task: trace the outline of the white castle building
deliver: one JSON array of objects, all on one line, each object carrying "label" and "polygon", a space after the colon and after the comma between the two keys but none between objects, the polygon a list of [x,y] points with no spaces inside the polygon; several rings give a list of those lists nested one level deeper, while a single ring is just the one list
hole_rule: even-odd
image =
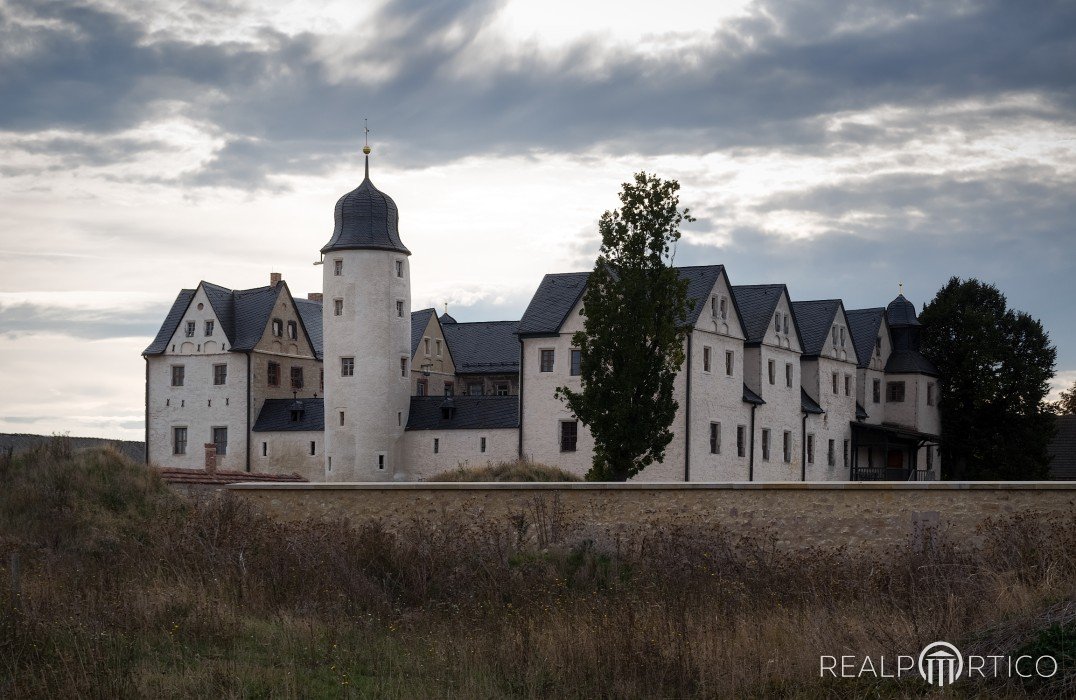
[{"label": "white castle building", "polygon": [[[202,469],[210,457],[220,469],[261,474],[296,473],[312,481],[418,480],[457,466],[528,458],[583,474],[591,467],[593,439],[553,394],[557,386],[579,387],[579,355],[571,336],[583,327],[581,304],[589,272],[546,274],[520,321],[461,323],[432,309],[411,311],[409,251],[400,239],[397,204],[369,181],[369,149],[365,179],[336,203],[333,234],[322,249],[323,290],[297,299],[277,273],[268,286],[238,291],[205,282],[180,291],[152,344],[146,350],[146,460],[163,467]],[[734,286],[722,264],[677,268],[688,281],[692,306],[684,367],[676,379],[675,394],[679,407],[664,462],[647,467],[637,481],[762,481],[937,478],[939,432],[937,370],[919,351],[919,325],[914,306],[901,294],[885,308],[846,310],[841,300],[795,301],[784,284]]]}]

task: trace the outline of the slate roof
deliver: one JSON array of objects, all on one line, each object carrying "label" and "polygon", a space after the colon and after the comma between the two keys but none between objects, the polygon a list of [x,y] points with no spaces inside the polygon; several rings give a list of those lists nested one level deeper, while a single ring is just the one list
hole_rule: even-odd
[{"label": "slate roof", "polygon": [[411,396],[409,418],[406,430],[496,429],[503,428],[519,428],[519,396],[456,396],[451,399],[455,412],[451,419],[444,419],[441,408],[446,398],[442,396]]},{"label": "slate roof", "polygon": [[825,413],[825,412],[817,402],[801,387],[801,410],[805,413],[817,415]]},{"label": "slate roof", "polygon": [[340,198],[336,204],[334,214],[334,229],[331,239],[322,249],[321,253],[349,249],[372,249],[396,251],[409,256],[410,252],[401,241],[398,228],[399,210],[391,197],[377,189],[369,179],[369,166],[367,158],[366,177],[358,187]]},{"label": "slate roof", "polygon": [[[304,398],[299,400],[291,399],[266,399],[251,431],[255,432],[306,431],[324,431],[324,400],[320,398]],[[303,418],[297,422],[292,420],[292,412],[296,409],[303,409]]]},{"label": "slate roof", "polygon": [[520,321],[492,321],[490,322],[458,323],[445,324],[442,328],[457,372],[463,374],[498,374],[518,372],[520,349],[517,333]]},{"label": "slate roof", "polygon": [[1057,433],[1047,450],[1052,457],[1049,467],[1050,479],[1061,480],[1076,480],[1076,415],[1057,416],[1056,422]]},{"label": "slate roof", "polygon": [[874,352],[881,325],[882,319],[885,313],[885,309],[879,307],[845,311],[856,354],[859,359],[858,367],[867,368]]},{"label": "slate roof", "polygon": [[[774,316],[775,310],[782,294],[789,295],[785,284],[762,284],[760,285],[739,285],[731,287],[733,298],[744,328],[745,342],[751,344],[757,344],[762,342]],[[802,346],[802,340],[795,315],[792,314],[793,326]]]},{"label": "slate roof", "polygon": [[[590,272],[546,274],[521,319],[518,331],[520,335],[556,335],[571,311],[584,292]],[[675,268],[682,279],[688,280],[688,297],[693,303],[688,312],[687,323],[695,325],[706,306],[710,292],[724,270],[723,265],[707,265]]]},{"label": "slate roof", "polygon": [[294,299],[300,317],[309,337],[317,358],[323,360],[323,327],[322,302],[305,299]]},{"label": "slate roof", "polygon": [[935,365],[918,351],[909,350],[907,351],[899,351],[891,353],[885,367],[885,373],[902,374],[924,374],[938,377],[938,371]]},{"label": "slate roof", "polygon": [[447,313],[447,312],[442,314],[439,318],[439,320],[442,325],[449,324],[453,324],[457,323],[456,319]]},{"label": "slate roof", "polygon": [[896,326],[917,326],[921,325],[917,318],[914,305],[900,293],[888,306],[886,311],[888,323],[891,327]]},{"label": "slate roof", "polygon": [[829,300],[803,301],[792,302],[792,310],[795,317],[800,334],[803,352],[804,356],[815,356],[820,355],[828,336],[837,312],[841,304],[840,300],[833,299]]},{"label": "slate roof", "polygon": [[858,401],[856,403],[856,419],[859,421],[865,420],[870,416]]},{"label": "slate roof", "polygon": [[742,400],[747,403],[758,405],[762,405],[766,403],[759,395],[754,392],[745,384],[743,386],[743,393]]},{"label": "slate roof", "polygon": [[431,308],[411,312],[411,355],[414,356],[423,337],[431,316],[435,315],[435,310]]},{"label": "slate roof", "polygon": [[284,283],[279,283],[275,286],[268,286],[232,292],[234,311],[234,329],[230,336],[232,343],[232,350],[241,351],[253,350],[262,337],[271,314]]},{"label": "slate roof", "polygon": [[167,348],[168,343],[183,317],[196,291],[192,289],[182,289],[177,296],[163,323],[153,341],[144,351],[143,355],[153,355],[162,354]]}]

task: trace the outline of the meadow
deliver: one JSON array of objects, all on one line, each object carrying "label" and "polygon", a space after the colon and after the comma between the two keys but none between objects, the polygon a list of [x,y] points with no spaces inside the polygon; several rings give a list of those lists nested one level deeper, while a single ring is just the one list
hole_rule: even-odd
[{"label": "meadow", "polygon": [[1040,521],[1018,513],[983,524],[987,543],[973,551],[958,549],[940,538],[878,554],[842,548],[782,552],[765,534],[746,540],[718,530],[666,530],[601,549],[586,541],[567,541],[548,510],[480,524],[417,520],[391,531],[376,522],[277,522],[247,503],[219,495],[196,499],[177,495],[151,470],[110,449],[76,450],[60,437],[28,454],[0,460],[0,697],[341,697],[458,698],[917,697],[937,693],[919,679],[819,679],[819,654],[911,654],[940,638],[981,654],[1051,653],[1062,661],[1062,671],[1049,680],[966,681],[943,692],[945,696],[1076,697],[1076,518]]}]

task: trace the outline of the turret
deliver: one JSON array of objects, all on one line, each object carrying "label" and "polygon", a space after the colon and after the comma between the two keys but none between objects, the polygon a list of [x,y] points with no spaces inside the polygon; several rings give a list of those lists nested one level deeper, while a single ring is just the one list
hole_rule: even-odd
[{"label": "turret", "polygon": [[398,229],[398,209],[391,197],[377,189],[369,178],[369,146],[363,148],[366,157],[365,178],[357,188],[342,196],[335,205],[335,226],[330,240],[321,250],[323,258],[323,318],[325,385],[325,431],[326,479],[332,481],[364,481],[391,480],[404,467],[400,463],[402,435],[407,422],[410,397],[410,314],[409,251],[401,241]]}]

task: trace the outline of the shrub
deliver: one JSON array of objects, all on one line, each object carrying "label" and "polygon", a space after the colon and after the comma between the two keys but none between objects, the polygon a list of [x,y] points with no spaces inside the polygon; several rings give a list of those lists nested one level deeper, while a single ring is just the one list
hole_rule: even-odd
[{"label": "shrub", "polygon": [[427,477],[424,481],[431,482],[581,482],[581,477],[560,468],[537,463],[527,460],[518,460],[510,462],[491,463],[480,467],[466,467],[462,466]]}]

